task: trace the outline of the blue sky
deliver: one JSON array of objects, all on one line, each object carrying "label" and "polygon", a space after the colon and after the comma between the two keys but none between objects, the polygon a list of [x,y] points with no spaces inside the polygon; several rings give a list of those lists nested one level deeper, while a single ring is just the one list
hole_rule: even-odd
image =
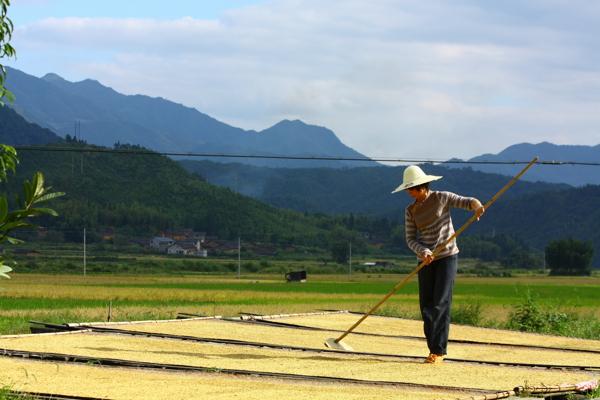
[{"label": "blue sky", "polygon": [[145,0],[141,1],[129,0],[104,0],[100,1],[94,0],[11,0],[10,17],[15,24],[28,24],[49,17],[61,18],[70,17],[119,18],[143,18],[166,19],[177,19],[185,17],[191,17],[201,19],[218,19],[221,11],[266,2],[253,0],[172,0],[168,1],[160,0]]},{"label": "blue sky", "polygon": [[37,77],[53,72],[72,82],[91,78],[123,94],[161,97],[196,109],[233,126],[261,131],[284,119],[295,119],[332,129],[342,142],[367,156],[432,159],[467,158],[501,151],[512,144],[547,142],[572,145],[598,145],[600,141],[600,2],[581,0],[373,0],[272,0],[268,1],[144,0],[12,0],[8,15],[16,26],[11,44],[17,49],[18,59],[0,62]]}]

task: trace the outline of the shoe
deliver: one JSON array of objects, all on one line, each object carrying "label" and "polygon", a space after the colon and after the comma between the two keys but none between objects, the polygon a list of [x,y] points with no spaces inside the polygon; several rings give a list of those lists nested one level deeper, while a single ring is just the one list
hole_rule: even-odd
[{"label": "shoe", "polygon": [[426,363],[435,364],[439,364],[443,363],[444,357],[444,355],[442,354],[432,354],[434,353],[430,354],[424,362]]}]

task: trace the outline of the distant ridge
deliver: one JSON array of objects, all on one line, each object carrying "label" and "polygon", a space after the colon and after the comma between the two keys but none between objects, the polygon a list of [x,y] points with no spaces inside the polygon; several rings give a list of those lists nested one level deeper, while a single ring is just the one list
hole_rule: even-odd
[{"label": "distant ridge", "polygon": [[[343,144],[332,131],[324,127],[310,125],[298,120],[284,120],[267,129],[258,132],[230,126],[197,110],[165,99],[139,95],[124,95],[91,79],[72,83],[53,73],[37,78],[7,66],[8,76],[6,86],[17,96],[13,108],[28,121],[49,129],[62,137],[80,132],[80,138],[91,144],[113,147],[115,143],[138,145],[154,151],[185,154],[212,154],[218,157],[172,157],[179,159],[207,160],[223,163],[234,162],[274,168],[314,168],[318,167],[345,168],[382,166],[374,161],[343,161],[369,158]],[[557,145],[544,142],[538,144],[522,143],[511,146],[497,154],[486,154],[467,160],[474,162],[516,161],[527,162],[537,156],[542,161],[600,163],[600,146],[578,146]],[[576,187],[592,184],[600,185],[600,165],[536,165],[521,179],[532,182],[563,183]],[[513,176],[521,170],[522,164],[512,165],[446,163],[447,168],[471,168],[477,171]],[[300,156],[311,156],[311,160],[285,159]],[[254,158],[240,157],[254,154]],[[223,157],[228,154],[237,157]]]},{"label": "distant ridge", "polygon": [[45,144],[50,143],[62,142],[63,139],[50,130],[28,122],[14,110],[6,106],[0,106],[0,143],[12,146]]},{"label": "distant ridge", "polygon": [[[159,97],[155,98],[142,95],[124,95],[91,79],[72,83],[53,73],[37,78],[7,66],[8,76],[6,87],[16,95],[14,109],[27,120],[58,133],[62,137],[80,132],[80,138],[91,144],[112,147],[117,143],[137,145],[160,152],[169,152],[232,155],[244,154],[280,156],[290,156],[309,155],[318,157],[364,159],[368,158],[343,144],[332,131],[326,128],[307,124],[299,120],[293,121],[284,120],[271,127],[260,132],[248,131],[228,125],[196,110]],[[331,167],[336,168],[366,166],[377,164],[371,161],[297,160],[261,158],[229,158],[211,157],[212,161],[223,162],[237,161],[259,166],[282,167]]]},{"label": "distant ridge", "polygon": [[[557,145],[546,142],[537,144],[523,143],[510,146],[498,154],[485,154],[470,159],[467,161],[480,162],[489,162],[500,161],[504,162],[519,161],[530,161],[537,156],[540,162],[557,162],[600,163],[600,144],[595,146],[571,145]],[[533,182],[540,181],[552,183],[565,183],[575,187],[579,187],[589,184],[600,185],[600,165],[560,165],[537,165],[530,169],[521,179]],[[522,169],[522,165],[492,164],[470,164],[468,167],[478,171],[508,175],[515,175]],[[450,168],[465,168],[462,164],[448,163],[444,165]]]}]

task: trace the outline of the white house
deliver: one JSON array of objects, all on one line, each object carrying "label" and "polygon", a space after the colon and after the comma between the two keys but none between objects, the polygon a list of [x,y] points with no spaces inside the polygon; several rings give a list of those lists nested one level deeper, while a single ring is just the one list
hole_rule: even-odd
[{"label": "white house", "polygon": [[200,251],[202,249],[202,245],[203,239],[195,238],[193,239],[185,239],[178,242],[181,242],[187,244],[192,245],[195,247],[196,251]]},{"label": "white house", "polygon": [[178,241],[173,243],[168,246],[166,250],[168,254],[172,254],[191,255],[205,257],[207,256],[207,251],[198,249],[195,243],[191,243],[188,241]]},{"label": "white house", "polygon": [[169,245],[168,244],[167,250],[166,250],[168,254],[178,254],[187,255],[189,252],[189,248],[181,243],[180,242],[176,242]]},{"label": "white house", "polygon": [[366,262],[365,261],[364,266],[368,268],[373,267],[375,267],[376,263],[372,262]]},{"label": "white house", "polygon": [[176,242],[175,241],[175,240],[170,238],[164,237],[154,237],[154,238],[150,240],[150,246],[159,250],[166,251],[167,251],[168,246]]}]

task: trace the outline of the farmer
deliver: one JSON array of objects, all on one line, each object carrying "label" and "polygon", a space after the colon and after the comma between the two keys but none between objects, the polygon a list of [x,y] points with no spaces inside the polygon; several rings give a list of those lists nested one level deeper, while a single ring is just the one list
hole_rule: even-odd
[{"label": "farmer", "polygon": [[419,263],[425,262],[425,266],[418,272],[419,293],[421,314],[424,322],[424,331],[430,353],[424,363],[441,364],[447,352],[453,287],[458,267],[458,249],[455,239],[450,242],[433,258],[434,251],[449,239],[454,233],[450,212],[450,206],[474,211],[477,221],[485,210],[480,201],[475,198],[462,196],[449,192],[430,190],[430,182],[442,178],[441,176],[426,175],[420,167],[412,165],[405,169],[402,184],[391,193],[406,190],[411,197],[415,199],[405,210],[405,227],[407,244],[417,255]]}]

